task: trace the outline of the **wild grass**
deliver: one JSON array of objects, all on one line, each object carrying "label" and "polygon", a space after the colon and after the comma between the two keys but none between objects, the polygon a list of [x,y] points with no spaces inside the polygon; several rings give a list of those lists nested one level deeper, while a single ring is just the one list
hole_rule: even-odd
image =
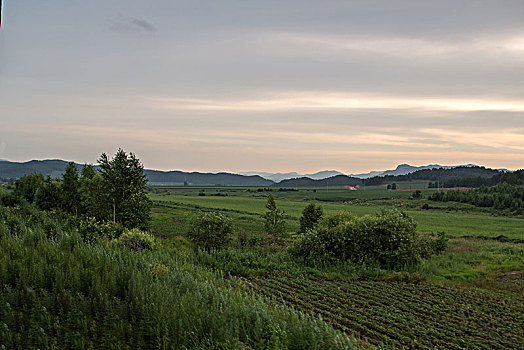
[{"label": "wild grass", "polygon": [[135,349],[146,348],[255,348],[259,349],[288,348],[351,348],[357,345],[322,321],[280,305],[268,305],[262,300],[233,287],[220,271],[198,263],[199,259],[191,249],[172,249],[166,245],[151,251],[134,252],[112,241],[84,242],[74,229],[61,221],[45,218],[52,226],[46,229],[38,213],[31,214],[0,208],[0,343],[9,349],[52,348],[98,349],[103,348]]}]

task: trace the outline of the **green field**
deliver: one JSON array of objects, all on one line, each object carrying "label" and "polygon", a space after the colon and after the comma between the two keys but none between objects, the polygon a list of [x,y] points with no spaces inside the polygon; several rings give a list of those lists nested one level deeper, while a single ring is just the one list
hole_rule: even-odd
[{"label": "green field", "polygon": [[[356,215],[374,214],[384,207],[394,207],[402,209],[415,218],[418,223],[418,231],[425,233],[445,232],[452,237],[470,236],[475,237],[495,237],[503,235],[511,239],[524,239],[524,219],[519,217],[496,216],[486,211],[476,210],[470,206],[458,204],[454,205],[429,202],[436,209],[426,210],[419,209],[428,200],[408,199],[414,193],[410,191],[389,191],[381,186],[359,191],[351,191],[341,188],[336,188],[329,191],[322,189],[301,189],[294,191],[272,191],[279,207],[284,210],[288,218],[288,231],[293,232],[298,229],[298,219],[307,203],[315,200],[322,206],[326,216],[340,211],[348,211]],[[173,224],[173,233],[185,230],[185,217],[192,215],[187,211],[210,210],[228,213],[236,218],[238,229],[257,233],[261,232],[261,216],[265,211],[265,203],[268,192],[259,192],[252,188],[200,188],[173,187],[169,188],[154,188],[150,197],[156,204],[155,212],[166,219],[171,219],[182,225]],[[421,192],[423,196],[436,190],[426,190]],[[177,210],[181,213],[176,215]]]}]

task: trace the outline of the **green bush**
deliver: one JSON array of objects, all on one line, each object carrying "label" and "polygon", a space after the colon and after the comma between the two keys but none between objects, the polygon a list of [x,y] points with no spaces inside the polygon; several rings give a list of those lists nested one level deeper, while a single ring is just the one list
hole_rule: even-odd
[{"label": "green bush", "polygon": [[323,215],[323,210],[321,206],[310,203],[305,207],[299,220],[300,222],[300,227],[299,232],[303,233],[315,227],[321,219]]},{"label": "green bush", "polygon": [[104,238],[110,239],[117,238],[122,232],[122,228],[110,222],[99,221],[92,217],[87,217],[76,221],[77,226],[78,230],[85,242],[92,242],[99,239]]},{"label": "green bush", "polygon": [[434,255],[438,255],[445,251],[447,247],[448,242],[448,238],[446,236],[444,232],[437,232],[437,238],[433,239],[428,236],[420,236],[418,242],[420,254],[422,258],[428,258]]},{"label": "green bush", "polygon": [[401,268],[408,265],[413,265],[417,263],[420,257],[419,246],[415,230],[416,224],[412,218],[404,213],[397,210],[385,210],[374,216],[356,217],[344,212],[322,220],[316,229],[307,232],[296,240],[290,251],[294,256],[303,258],[305,260],[346,260],[356,263],[376,264],[385,268]]},{"label": "green bush", "polygon": [[230,219],[219,213],[212,212],[210,213],[200,213],[193,221],[190,229],[188,233],[188,238],[196,245],[208,251],[222,247],[229,241],[232,230],[232,224]]},{"label": "green bush", "polygon": [[142,231],[136,228],[130,230],[126,230],[117,240],[122,243],[133,251],[152,250],[155,246],[155,238],[150,234]]}]

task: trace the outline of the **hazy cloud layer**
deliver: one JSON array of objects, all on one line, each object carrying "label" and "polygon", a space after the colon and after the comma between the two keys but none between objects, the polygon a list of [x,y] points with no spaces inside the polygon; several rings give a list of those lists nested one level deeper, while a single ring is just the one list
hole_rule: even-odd
[{"label": "hazy cloud layer", "polygon": [[189,170],[255,170],[312,172],[328,168],[352,173],[389,168],[404,162],[416,164],[440,163],[447,164],[476,163],[494,167],[524,168],[524,1],[440,1],[332,0],[324,1],[282,0],[254,1],[169,0],[141,1],[23,0],[5,3],[0,42],[0,158],[19,160],[58,157],[82,162],[95,160],[101,152],[111,153],[119,146],[137,153],[148,167]]}]

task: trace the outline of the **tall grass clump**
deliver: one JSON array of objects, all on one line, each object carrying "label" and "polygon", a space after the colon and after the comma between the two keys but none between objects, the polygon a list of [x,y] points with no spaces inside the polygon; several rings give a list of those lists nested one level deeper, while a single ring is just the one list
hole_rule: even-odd
[{"label": "tall grass clump", "polygon": [[225,279],[220,272],[198,264],[194,251],[189,249],[175,250],[159,245],[153,250],[144,249],[136,252],[112,239],[87,240],[74,228],[51,218],[38,211],[23,213],[17,210],[0,207],[0,346],[10,349],[40,348],[59,349],[67,348],[86,349],[118,348],[123,349],[231,348],[280,349],[351,348],[355,346],[348,338],[321,321],[283,306],[269,305],[263,300]]}]

